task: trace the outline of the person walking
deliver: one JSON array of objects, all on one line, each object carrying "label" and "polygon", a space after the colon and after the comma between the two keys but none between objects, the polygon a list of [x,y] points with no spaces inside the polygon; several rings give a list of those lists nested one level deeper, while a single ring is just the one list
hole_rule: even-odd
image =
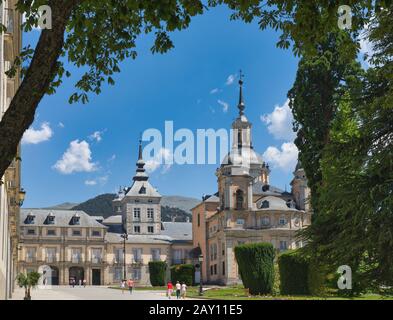
[{"label": "person walking", "polygon": [[181,285],[179,281],[177,281],[176,286],[176,298],[179,299],[180,299],[181,287]]},{"label": "person walking", "polygon": [[187,286],[184,281],[181,286],[181,295],[182,299],[185,299],[186,298]]},{"label": "person walking", "polygon": [[170,280],[167,284],[167,295],[170,300],[173,292],[173,285],[171,281]]},{"label": "person walking", "polygon": [[126,282],[125,280],[122,280],[120,285],[122,293],[124,294],[124,293]]},{"label": "person walking", "polygon": [[133,292],[134,283],[132,279],[129,279],[127,283],[130,294],[134,293]]},{"label": "person walking", "polygon": [[79,279],[79,286],[81,289],[82,283],[82,279]]},{"label": "person walking", "polygon": [[83,281],[83,285],[85,289],[86,287],[87,282],[85,278]]}]

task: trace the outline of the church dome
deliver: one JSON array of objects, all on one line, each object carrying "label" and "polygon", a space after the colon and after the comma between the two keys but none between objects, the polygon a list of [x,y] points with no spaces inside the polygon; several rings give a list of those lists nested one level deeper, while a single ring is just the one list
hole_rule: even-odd
[{"label": "church dome", "polygon": [[248,166],[248,165],[253,166],[258,165],[262,166],[263,162],[261,155],[260,155],[251,148],[243,148],[239,149],[235,149],[226,155],[221,164],[222,166],[231,165],[239,165],[239,166],[243,165]]}]

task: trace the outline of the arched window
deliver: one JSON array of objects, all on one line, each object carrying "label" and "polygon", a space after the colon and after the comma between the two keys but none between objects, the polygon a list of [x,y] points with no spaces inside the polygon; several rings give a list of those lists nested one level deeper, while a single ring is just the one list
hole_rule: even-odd
[{"label": "arched window", "polygon": [[244,192],[240,189],[236,191],[236,209],[238,210],[242,210],[244,207]]}]

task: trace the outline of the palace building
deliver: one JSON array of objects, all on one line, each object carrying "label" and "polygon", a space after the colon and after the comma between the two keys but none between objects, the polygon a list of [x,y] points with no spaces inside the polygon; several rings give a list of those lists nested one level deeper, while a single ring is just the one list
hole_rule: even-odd
[{"label": "palace building", "polygon": [[69,284],[73,278],[76,282],[86,279],[88,285],[104,285],[119,284],[124,277],[134,279],[136,285],[150,285],[148,262],[153,261],[166,261],[169,275],[169,266],[193,262],[190,255],[192,247],[192,224],[188,222],[161,222],[161,196],[155,188],[150,184],[149,179],[144,167],[145,163],[142,158],[142,147],[140,142],[136,173],[130,186],[120,191],[113,203],[113,215],[105,219],[99,216],[89,216],[84,211],[58,210],[26,209],[22,210],[20,222],[19,267],[20,272],[38,271],[46,275],[40,280],[41,284],[62,285]]},{"label": "palace building", "polygon": [[253,148],[251,131],[252,125],[248,120],[244,112],[245,108],[243,96],[243,82],[240,78],[239,112],[238,116],[232,125],[233,133],[231,150],[216,172],[218,187],[218,192],[214,195],[203,197],[202,202],[192,209],[193,215],[193,246],[199,249],[204,258],[202,266],[202,275],[204,280],[210,283],[225,284],[232,284],[240,282],[239,273],[233,249],[238,245],[247,243],[266,242],[272,243],[276,251],[299,248],[304,244],[295,237],[298,231],[311,223],[311,211],[308,204],[309,190],[307,186],[307,179],[300,163],[296,167],[291,185],[291,192],[284,191],[271,185],[269,177],[270,173],[270,167]]},{"label": "palace building", "polygon": [[[20,186],[20,177],[21,173],[20,162],[20,146],[14,159],[5,173],[3,177],[0,177],[0,300],[11,298],[14,287],[14,280],[16,276],[17,260],[18,228],[19,210],[24,198],[24,192]],[[5,0],[0,2],[0,23],[7,28],[0,32],[0,120],[4,115],[8,108],[20,84],[20,70],[11,78],[5,74],[9,71],[15,59],[20,53],[22,40],[21,31],[21,25],[22,17],[15,8],[17,0]]]}]

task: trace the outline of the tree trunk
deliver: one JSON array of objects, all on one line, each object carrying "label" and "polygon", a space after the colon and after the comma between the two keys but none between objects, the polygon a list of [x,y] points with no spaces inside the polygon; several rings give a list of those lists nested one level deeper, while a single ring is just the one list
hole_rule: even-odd
[{"label": "tree trunk", "polygon": [[52,0],[48,3],[52,10],[52,29],[42,31],[31,62],[26,74],[11,103],[8,109],[5,113],[0,123],[0,178],[4,173],[16,155],[18,146],[23,134],[30,126],[33,123],[36,110],[41,100],[47,91],[57,72],[58,60],[63,48],[65,29],[73,9],[84,0]]}]

